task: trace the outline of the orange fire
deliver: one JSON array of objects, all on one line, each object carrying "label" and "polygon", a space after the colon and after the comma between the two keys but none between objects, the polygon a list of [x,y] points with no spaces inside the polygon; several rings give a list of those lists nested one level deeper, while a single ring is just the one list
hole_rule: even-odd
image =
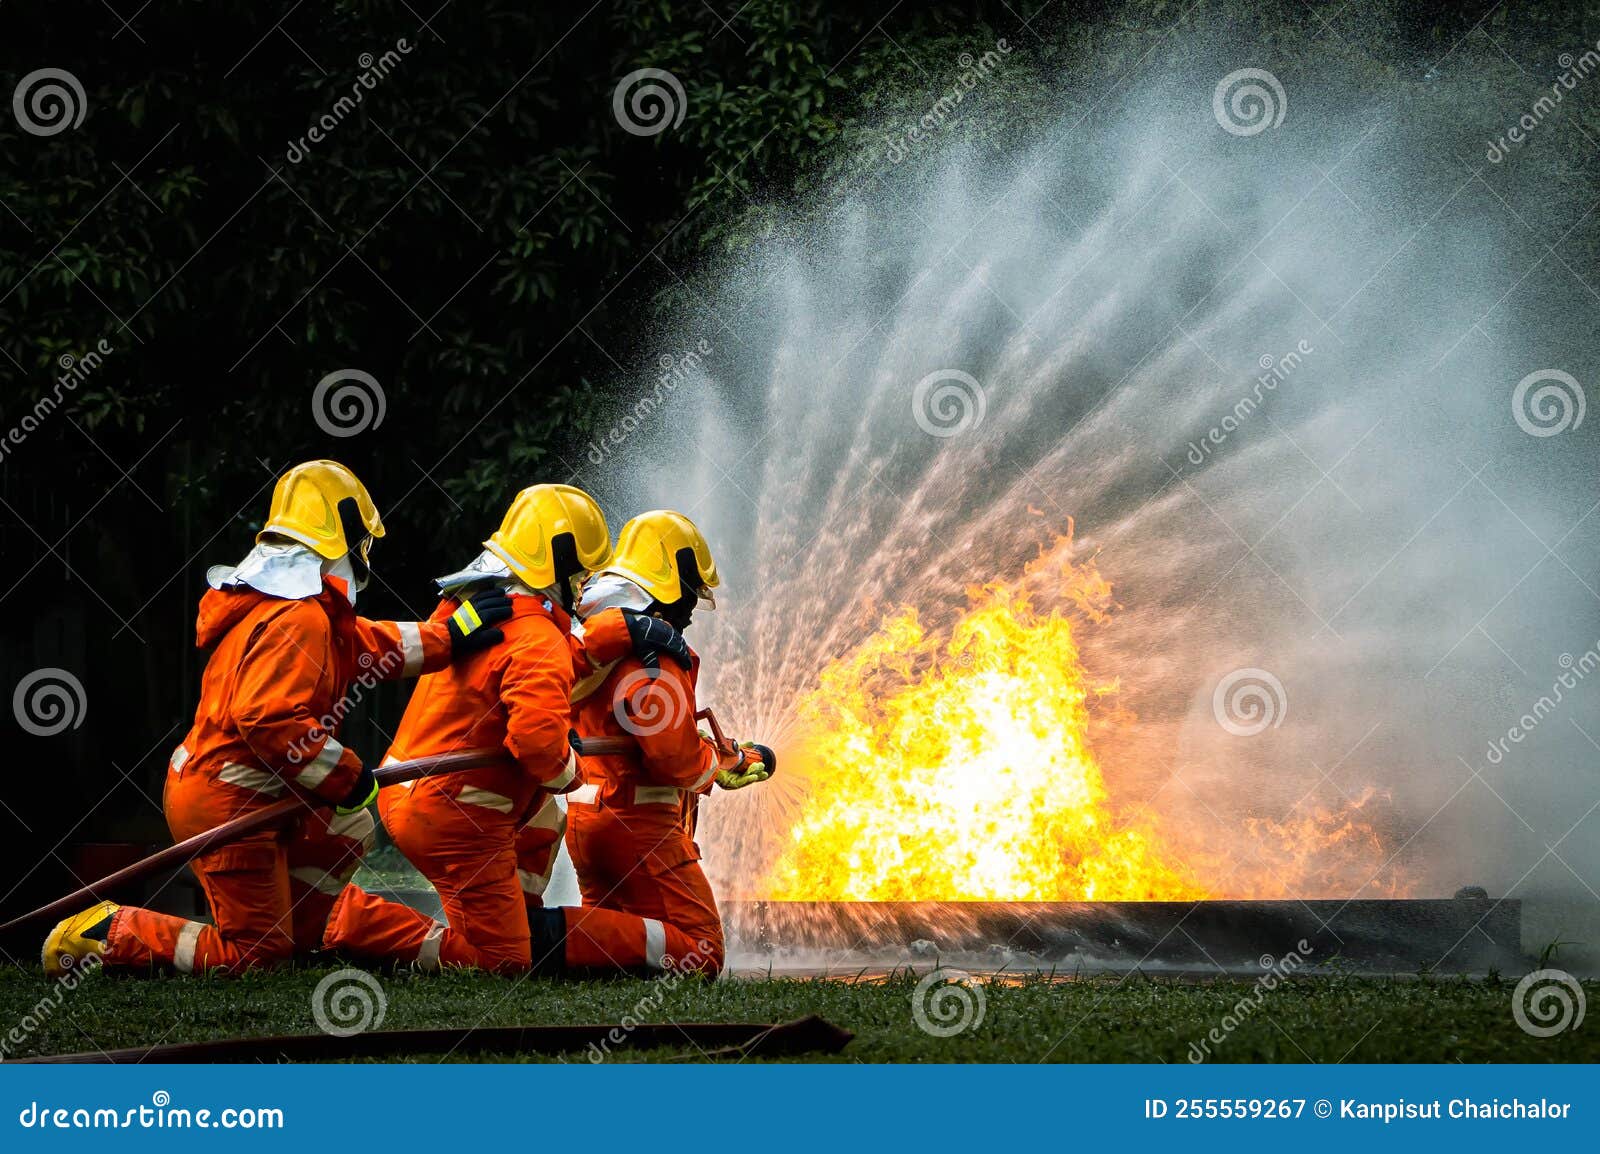
[{"label": "orange fire", "polygon": [[851,655],[829,668],[799,708],[799,730],[827,736],[798,752],[813,788],[769,877],[766,897],[819,900],[978,900],[1150,899],[1206,896],[1204,887],[1164,850],[1151,827],[1115,814],[1100,769],[1086,743],[1089,700],[1115,688],[1090,682],[1081,667],[1069,619],[1056,613],[1036,615],[1025,595],[990,585],[944,641],[926,635],[913,609],[900,612]]},{"label": "orange fire", "polygon": [[1047,568],[1052,597],[1093,622],[1105,619],[1111,589],[1091,565],[1061,564],[1071,539],[1064,538],[1015,586],[992,584],[969,592],[970,606],[948,630],[929,631],[910,607],[894,613],[858,648],[831,664],[797,706],[794,730],[811,737],[783,754],[804,779],[805,793],[780,852],[756,888],[758,896],[780,900],[1178,900],[1228,896],[1286,896],[1304,884],[1323,889],[1308,871],[1323,847],[1382,863],[1382,848],[1371,829],[1347,812],[1306,814],[1290,825],[1246,821],[1238,833],[1245,852],[1215,853],[1186,836],[1166,837],[1158,815],[1115,798],[1088,742],[1091,712],[1107,717],[1117,683],[1091,679],[1080,661],[1073,620],[1058,610],[1039,611],[1028,591]]}]

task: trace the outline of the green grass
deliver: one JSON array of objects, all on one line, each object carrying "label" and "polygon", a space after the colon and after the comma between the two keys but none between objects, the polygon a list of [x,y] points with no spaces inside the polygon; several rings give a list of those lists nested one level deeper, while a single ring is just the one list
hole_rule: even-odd
[{"label": "green grass", "polygon": [[[1254,987],[1246,981],[1195,982],[1142,976],[1049,982],[1039,978],[984,986],[985,1013],[979,1026],[950,1038],[932,1037],[918,1028],[911,1012],[917,977],[900,974],[869,980],[779,979],[683,980],[666,988],[637,979],[583,981],[521,980],[460,972],[431,975],[400,973],[379,976],[388,1002],[384,1028],[618,1021],[642,1005],[651,1021],[780,1021],[816,1012],[857,1035],[837,1060],[870,1062],[1033,1061],[1084,1062],[1187,1061],[1191,1044],[1202,1040]],[[1214,1062],[1396,1061],[1527,1062],[1600,1060],[1600,1035],[1591,1024],[1547,1040],[1530,1037],[1513,1023],[1509,980],[1336,978],[1297,979],[1261,996],[1259,1004],[1213,1051]],[[19,1044],[4,1035],[55,988],[41,977],[9,967],[0,977],[0,1042],[8,1042],[10,1057],[227,1037],[312,1032],[311,992],[330,968],[303,968],[231,979],[139,978],[101,972],[71,991]],[[616,1053],[620,1059],[695,1057],[690,1049]],[[1595,1001],[1600,983],[1586,984],[1587,997]],[[522,1055],[526,1060],[557,1060],[550,1056]]]}]

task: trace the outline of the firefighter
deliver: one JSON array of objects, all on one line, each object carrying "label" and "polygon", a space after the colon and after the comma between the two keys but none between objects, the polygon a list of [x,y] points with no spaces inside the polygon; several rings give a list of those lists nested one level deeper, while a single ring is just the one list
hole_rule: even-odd
[{"label": "firefighter", "polygon": [[213,924],[105,902],[58,923],[43,945],[43,966],[53,977],[92,954],[114,967],[171,966],[181,972],[238,971],[270,965],[319,947],[331,906],[373,841],[374,821],[367,807],[378,792],[374,775],[336,736],[346,710],[377,681],[416,676],[492,646],[503,638],[496,625],[513,614],[509,599],[491,592],[462,603],[451,616],[426,622],[373,621],[357,615],[353,606],[368,580],[371,542],[385,531],[365,486],[341,463],[321,459],[294,466],[279,479],[255,547],[238,566],[213,566],[198,610],[196,645],[215,648],[205,666],[194,725],[170,757],[163,806],[173,838],[185,839],[294,794],[307,799],[306,813],[290,828],[264,830],[197,857],[192,864],[212,912]]},{"label": "firefighter", "polygon": [[[686,669],[664,664],[653,668],[626,657],[576,689],[572,723],[583,741],[613,751],[585,757],[586,784],[567,795],[565,842],[577,873],[584,906],[543,910],[532,916],[534,962],[542,970],[615,969],[718,973],[725,962],[720,917],[692,833],[698,799],[714,785],[733,790],[766,780],[775,762],[770,749],[750,743],[724,750],[696,728],[695,690],[700,662],[695,655]],[[605,607],[633,609],[685,631],[698,604],[714,607],[713,591],[720,582],[708,543],[692,521],[680,513],[659,509],[636,517],[623,528],[614,558],[585,586],[580,615]]]},{"label": "firefighter", "polygon": [[[684,640],[659,619],[618,609],[594,615],[580,635],[571,615],[584,578],[610,558],[611,543],[604,515],[590,496],[571,486],[543,484],[521,491],[478,559],[465,569],[438,580],[442,599],[435,620],[452,615],[465,591],[485,586],[506,591],[513,607],[504,645],[421,680],[403,718],[388,756],[405,760],[470,747],[504,747],[508,756],[503,764],[383,790],[378,807],[393,842],[436,888],[446,922],[350,887],[340,896],[328,924],[324,945],[352,956],[414,963],[420,969],[465,965],[504,973],[526,970],[530,963],[529,908],[539,908],[560,833],[561,811],[552,799],[582,784],[579,765],[569,742],[572,686],[597,665],[628,655],[642,667],[656,667],[663,652],[687,668],[691,658]],[[519,850],[540,863],[519,869]]]}]

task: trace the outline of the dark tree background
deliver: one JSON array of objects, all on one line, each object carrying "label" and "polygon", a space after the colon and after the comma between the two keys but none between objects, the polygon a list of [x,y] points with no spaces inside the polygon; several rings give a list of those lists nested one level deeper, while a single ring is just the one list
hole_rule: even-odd
[{"label": "dark tree background", "polygon": [[[1187,20],[1257,19],[1256,4],[1131,3],[1110,14],[1069,0],[954,3],[611,0],[562,4],[497,0],[243,3],[238,0],[37,0],[0,6],[5,92],[41,68],[69,71],[84,90],[82,123],[45,137],[25,131],[12,108],[0,110],[0,438],[38,416],[24,437],[0,442],[0,682],[7,694],[40,667],[67,669],[85,689],[81,725],[46,739],[25,733],[6,707],[0,829],[11,860],[3,909],[65,889],[73,845],[98,839],[163,842],[159,797],[167,756],[189,724],[201,663],[191,628],[205,568],[245,553],[283,466],[316,455],[343,459],[369,483],[389,526],[362,610],[376,617],[426,614],[429,576],[473,549],[520,486],[570,477],[588,439],[608,420],[603,383],[650,351],[648,318],[709,262],[757,237],[776,212],[835,177],[863,123],[925,111],[956,54],[1004,35],[1030,48],[1036,94],[1058,74],[1114,78]],[[312,418],[315,383],[342,368],[371,373],[386,399],[383,424],[358,437],[330,437]],[[669,70],[685,88],[684,122],[655,136],[629,134],[612,111],[619,79],[643,67]],[[1376,29],[1363,65],[1379,75],[1422,45],[1449,46],[1479,15],[1440,4],[1411,7],[1398,28]],[[393,691],[371,705],[378,732],[391,728],[402,698]],[[379,61],[384,74],[342,113],[339,103]],[[1307,38],[1323,34],[1298,3],[1286,5]],[[379,744],[361,724],[354,744],[371,757]],[[338,121],[318,143],[303,139],[327,115]],[[1367,32],[1358,15],[1342,22],[1341,40]],[[69,357],[83,379],[58,390]],[[1008,98],[1027,114],[1022,80]]]},{"label": "dark tree background", "polygon": [[[971,29],[980,13],[965,5],[657,2],[249,3],[62,0],[0,9],[6,92],[41,67],[70,71],[85,91],[83,122],[49,137],[26,133],[8,108],[0,124],[0,426],[41,418],[0,460],[0,601],[6,610],[0,661],[6,694],[41,666],[68,669],[85,687],[82,725],[46,739],[23,733],[7,707],[0,825],[13,862],[5,907],[64,888],[75,843],[100,839],[164,840],[159,794],[168,754],[189,724],[203,656],[193,649],[192,621],[206,566],[241,557],[260,524],[275,475],[294,460],[328,455],[349,463],[372,489],[389,527],[362,610],[377,617],[426,614],[430,574],[480,541],[517,487],[567,477],[605,407],[594,385],[635,356],[641,317],[709,252],[740,243],[736,221],[804,184],[809,159],[896,50],[892,41]],[[330,437],[312,419],[312,389],[325,374],[350,367],[372,374],[385,393],[384,423],[359,437]],[[619,78],[642,67],[670,70],[686,89],[684,123],[653,137],[624,132],[611,108]],[[57,394],[66,356],[86,375],[43,412],[35,406]],[[373,70],[383,71],[351,111],[335,108]],[[338,119],[320,143],[302,140],[325,113]],[[375,704],[384,730],[398,713],[399,696]],[[88,353],[110,350],[90,372]]]}]

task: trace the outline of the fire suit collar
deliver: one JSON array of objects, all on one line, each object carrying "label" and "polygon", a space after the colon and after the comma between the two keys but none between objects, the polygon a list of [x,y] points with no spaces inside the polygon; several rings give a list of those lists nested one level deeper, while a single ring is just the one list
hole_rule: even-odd
[{"label": "fire suit collar", "polygon": [[246,586],[223,590],[208,589],[201,598],[195,626],[197,647],[208,648],[219,640],[261,603],[265,596]]},{"label": "fire suit collar", "polygon": [[248,585],[238,584],[219,589],[207,589],[200,601],[195,626],[197,647],[204,649],[214,645],[258,607],[267,602],[289,600],[312,600],[321,606],[337,629],[341,629],[356,615],[340,578],[329,577],[313,598],[283,598],[262,592]]}]

